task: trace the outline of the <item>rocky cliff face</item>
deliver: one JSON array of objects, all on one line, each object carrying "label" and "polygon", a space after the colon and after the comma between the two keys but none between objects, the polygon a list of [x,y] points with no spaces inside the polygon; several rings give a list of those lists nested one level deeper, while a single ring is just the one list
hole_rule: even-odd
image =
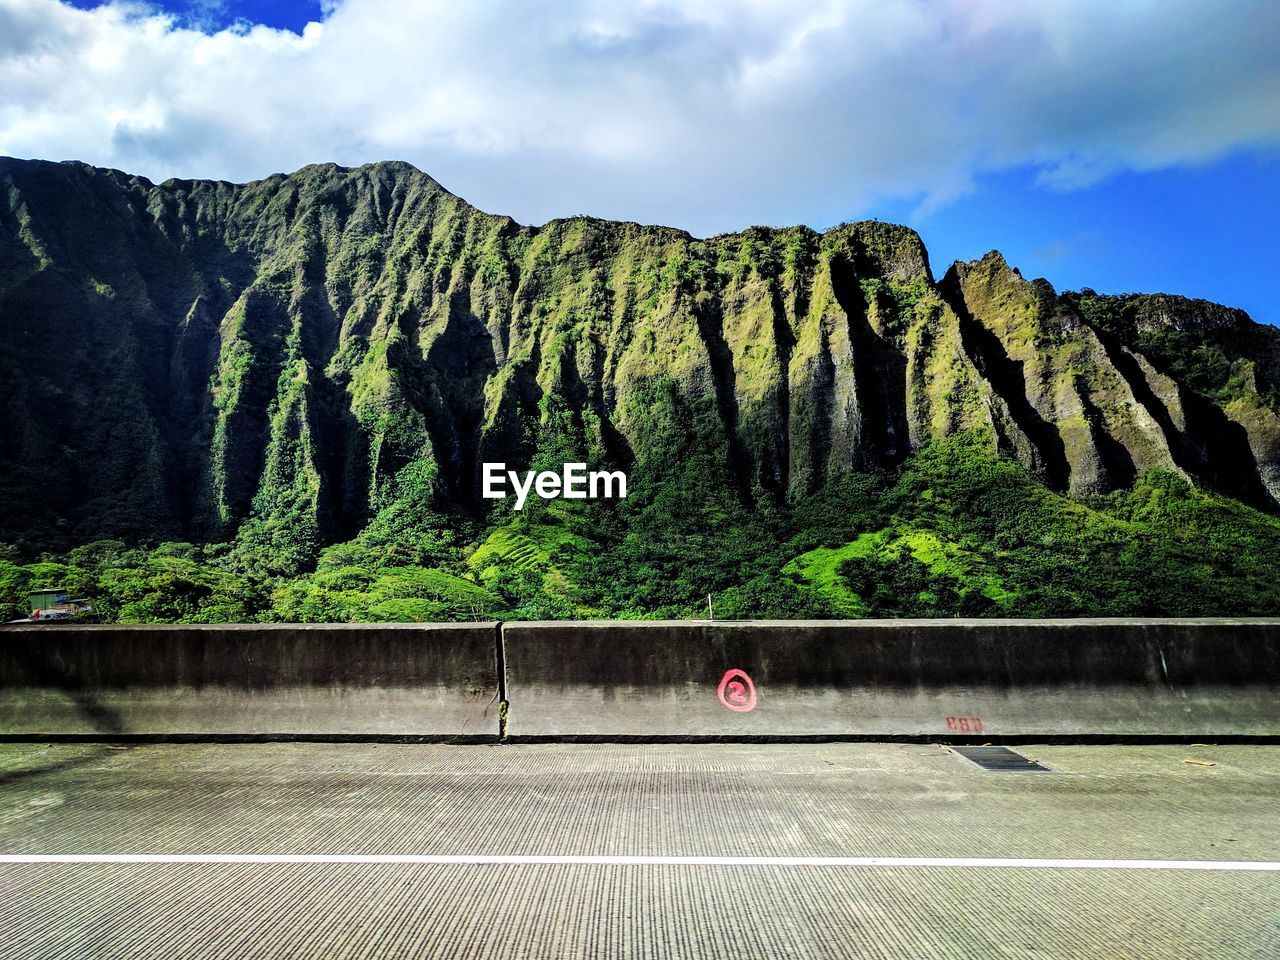
[{"label": "rocky cliff face", "polygon": [[385,163],[349,170],[326,164],[248,184],[148,180],[80,165],[0,159],[0,539],[227,538],[247,522],[302,553],[349,536],[427,488],[462,511],[478,514],[480,462],[582,459],[601,465],[689,455],[690,443],[727,464],[743,498],[757,502],[804,496],[838,473],[894,465],[934,438],[981,431],[1057,490],[1104,493],[1157,466],[1269,510],[1280,501],[1280,332],[1218,305],[1166,296],[1104,297],[1087,291],[1059,296],[1044,280],[1026,281],[996,253],[952,268],[936,283],[919,236],[903,227],[868,221],[827,231],[754,229],[701,241],[671,229],[574,217],[533,228],[477,211],[407,164]]}]

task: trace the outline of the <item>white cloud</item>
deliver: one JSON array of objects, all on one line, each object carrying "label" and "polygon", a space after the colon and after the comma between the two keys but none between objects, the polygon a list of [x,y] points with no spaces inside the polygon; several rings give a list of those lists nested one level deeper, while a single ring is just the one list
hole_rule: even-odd
[{"label": "white cloud", "polygon": [[410,160],[474,203],[531,222],[579,212],[672,223],[706,234],[752,223],[831,222],[887,197],[918,197],[924,210],[964,192],[981,173],[1031,163],[1049,187],[1072,188],[1118,173],[1202,161],[1231,150],[1280,143],[1280,4],[1183,0],[811,0],[643,0],[625,6],[576,0],[470,1],[339,0],[300,35],[259,26],[204,33],[142,7],[114,4],[83,12],[49,0],[0,0],[0,154],[86,160],[147,175],[249,179],[319,161]]}]

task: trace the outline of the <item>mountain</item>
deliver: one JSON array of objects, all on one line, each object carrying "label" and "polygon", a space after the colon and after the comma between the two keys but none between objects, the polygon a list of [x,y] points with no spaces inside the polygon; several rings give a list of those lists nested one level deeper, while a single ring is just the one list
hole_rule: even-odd
[{"label": "mountain", "polygon": [[[82,164],[0,159],[0,537],[21,557],[98,542],[234,544],[239,569],[275,578],[305,575],[332,545],[357,542],[430,569],[468,563],[476,550],[513,557],[501,544],[541,517],[574,529],[546,551],[528,540],[553,588],[553,554],[611,524],[682,515],[657,501],[709,491],[736,518],[787,516],[857,478],[892,477],[937,445],[956,444],[1012,464],[1064,503],[1133,490],[1154,476],[1173,478],[1193,494],[1252,509],[1264,525],[1280,506],[1280,332],[1228,307],[1173,296],[1058,293],[1044,280],[1027,280],[996,251],[934,279],[925,247],[912,229],[873,221],[826,230],[755,228],[702,241],[675,229],[576,217],[532,228],[476,210],[406,163],[313,167],[247,184],[177,180],[160,183]],[[588,504],[568,523],[565,504],[537,504],[528,517],[480,498],[480,464],[557,466],[568,459],[629,471],[641,500],[623,510]]]}]

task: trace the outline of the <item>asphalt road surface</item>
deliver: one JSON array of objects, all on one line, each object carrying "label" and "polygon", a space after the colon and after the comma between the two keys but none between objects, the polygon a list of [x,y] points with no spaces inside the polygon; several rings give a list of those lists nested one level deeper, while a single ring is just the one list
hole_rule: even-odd
[{"label": "asphalt road surface", "polygon": [[914,744],[442,745],[334,744],[183,745],[4,744],[0,746],[0,958],[210,958],[612,957],[1115,958],[1280,958],[1280,746],[1052,746],[1016,748],[1050,770],[988,772],[942,747]]}]

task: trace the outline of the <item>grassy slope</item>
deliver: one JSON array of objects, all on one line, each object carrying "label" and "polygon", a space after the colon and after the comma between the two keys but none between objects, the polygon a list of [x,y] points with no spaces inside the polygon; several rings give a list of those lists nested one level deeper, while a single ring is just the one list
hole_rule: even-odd
[{"label": "grassy slope", "polygon": [[1076,499],[1046,489],[1013,460],[992,454],[984,437],[968,435],[929,446],[892,475],[852,474],[794,505],[763,511],[744,507],[706,461],[667,463],[663,469],[677,471],[618,505],[543,503],[529,516],[505,515],[472,542],[448,551],[436,565],[421,565],[412,544],[394,551],[358,540],[327,549],[314,574],[274,579],[237,568],[226,548],[168,544],[147,552],[104,541],[34,565],[0,560],[0,586],[8,617],[24,612],[26,589],[62,582],[91,597],[108,618],[124,621],[315,620],[393,621],[510,618],[698,616],[713,593],[719,617],[1234,615],[1280,614],[1280,519],[1194,488],[1176,476],[1158,471],[1143,475],[1132,490]]}]

